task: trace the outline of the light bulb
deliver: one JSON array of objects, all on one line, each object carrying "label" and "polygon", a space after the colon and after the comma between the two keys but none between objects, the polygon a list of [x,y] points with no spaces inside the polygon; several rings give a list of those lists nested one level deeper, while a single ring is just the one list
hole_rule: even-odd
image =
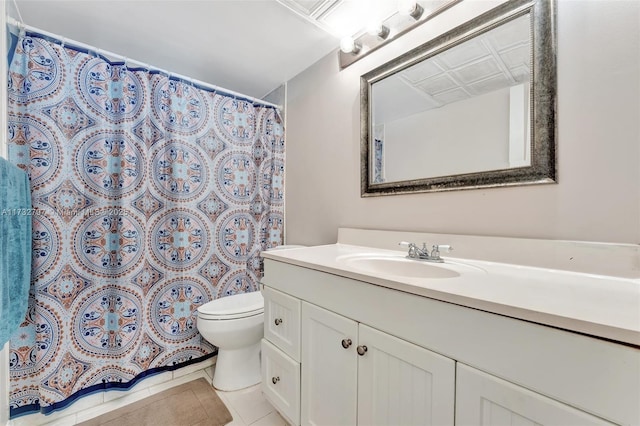
[{"label": "light bulb", "polygon": [[385,40],[388,36],[390,31],[389,28],[378,21],[372,21],[367,27],[367,31],[370,35],[379,37]]},{"label": "light bulb", "polygon": [[349,36],[348,36],[341,38],[340,44],[340,48],[342,52],[346,53],[350,53],[357,54],[360,50],[361,46],[357,43],[354,41],[353,37]]}]

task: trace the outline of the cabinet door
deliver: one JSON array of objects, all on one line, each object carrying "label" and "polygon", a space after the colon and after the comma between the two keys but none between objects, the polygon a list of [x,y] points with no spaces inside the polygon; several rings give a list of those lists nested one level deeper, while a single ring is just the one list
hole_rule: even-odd
[{"label": "cabinet door", "polygon": [[467,366],[458,362],[457,367],[456,392],[456,425],[486,426],[491,425],[512,425],[527,426],[552,425],[565,426],[612,425],[606,421],[549,398]]},{"label": "cabinet door", "polygon": [[302,302],[302,374],[301,423],[305,425],[356,425],[357,391],[357,357],[355,349],[357,342],[357,323],[351,320],[311,304]]},{"label": "cabinet door", "polygon": [[[358,372],[358,425],[454,425],[455,377],[455,361],[367,326],[359,324],[359,351]],[[363,346],[368,349],[363,353]]]},{"label": "cabinet door", "polygon": [[265,303],[264,312],[264,337],[298,362],[300,361],[300,300],[268,287],[265,287],[263,291]]}]

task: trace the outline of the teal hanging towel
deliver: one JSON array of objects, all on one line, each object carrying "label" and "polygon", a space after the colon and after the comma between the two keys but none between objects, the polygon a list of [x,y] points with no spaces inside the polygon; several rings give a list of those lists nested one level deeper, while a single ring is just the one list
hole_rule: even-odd
[{"label": "teal hanging towel", "polygon": [[21,169],[0,158],[0,348],[8,341],[12,333],[16,331],[25,318],[27,309],[31,275],[32,231],[32,217],[30,187],[28,175]]}]

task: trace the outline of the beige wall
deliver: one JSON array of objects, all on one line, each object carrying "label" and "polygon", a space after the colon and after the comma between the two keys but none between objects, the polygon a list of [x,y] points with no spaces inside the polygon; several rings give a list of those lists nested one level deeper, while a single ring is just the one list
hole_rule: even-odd
[{"label": "beige wall", "polygon": [[337,55],[328,55],[288,83],[286,205],[287,242],[314,245],[335,242],[339,226],[464,234],[632,243],[640,243],[640,1],[558,0],[558,184],[365,198],[360,198],[359,155],[359,79],[361,75],[408,50],[494,6],[495,2],[472,0],[461,3],[433,20],[342,71],[338,70]]}]

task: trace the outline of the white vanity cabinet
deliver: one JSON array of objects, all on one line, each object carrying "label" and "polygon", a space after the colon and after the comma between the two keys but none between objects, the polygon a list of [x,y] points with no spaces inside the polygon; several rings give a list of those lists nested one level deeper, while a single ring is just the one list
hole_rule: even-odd
[{"label": "white vanity cabinet", "polygon": [[[265,301],[265,338],[262,343],[263,373],[263,390],[268,400],[293,424],[314,425],[440,425],[453,424],[455,377],[455,362],[425,349],[327,310],[266,287],[264,291]],[[300,362],[290,355],[301,354]],[[292,342],[299,342],[298,348],[292,347]]]},{"label": "white vanity cabinet", "polygon": [[[507,424],[563,426],[576,425],[640,425],[640,352],[637,348],[412,294],[311,268],[266,258],[263,282],[265,289],[265,339],[263,343],[263,388],[266,396],[292,424],[339,425],[429,425],[496,425]],[[297,332],[284,339],[285,330],[278,328],[287,323],[295,330],[297,317]],[[276,327],[275,320],[282,317],[284,321]],[[282,309],[290,314],[286,319]]]}]

